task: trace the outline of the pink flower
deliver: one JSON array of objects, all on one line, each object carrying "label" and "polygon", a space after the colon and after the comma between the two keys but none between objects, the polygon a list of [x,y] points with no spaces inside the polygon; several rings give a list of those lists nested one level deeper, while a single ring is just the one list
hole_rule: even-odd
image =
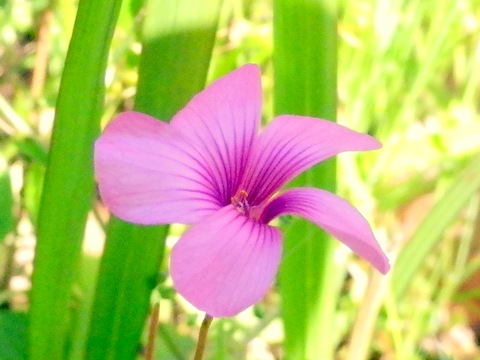
[{"label": "pink flower", "polygon": [[173,248],[171,256],[171,275],[177,291],[196,307],[215,317],[233,316],[260,300],[264,296],[275,277],[282,253],[282,235],[279,229],[269,224],[272,219],[285,214],[297,215],[308,219],[337,238],[383,273],[389,270],[388,260],[376,241],[369,224],[356,209],[334,194],[316,188],[297,188],[277,192],[292,178],[318,163],[341,152],[378,149],[381,145],[375,139],[331,122],[315,118],[290,115],[278,116],[260,132],[261,108],[261,89],[259,68],[255,65],[246,65],[217,80],[197,95],[168,124],[137,112],[122,113],[109,124],[95,145],[95,169],[101,197],[113,214],[124,220],[139,224],[154,224],[183,223],[192,225]]}]

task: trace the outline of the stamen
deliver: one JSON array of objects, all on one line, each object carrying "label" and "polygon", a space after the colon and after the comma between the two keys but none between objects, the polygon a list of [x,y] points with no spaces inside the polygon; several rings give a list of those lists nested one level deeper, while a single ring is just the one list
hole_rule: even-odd
[{"label": "stamen", "polygon": [[250,207],[247,199],[248,195],[248,193],[244,190],[239,190],[236,195],[231,198],[231,201],[232,205],[236,206],[239,212],[248,216],[249,211]]}]

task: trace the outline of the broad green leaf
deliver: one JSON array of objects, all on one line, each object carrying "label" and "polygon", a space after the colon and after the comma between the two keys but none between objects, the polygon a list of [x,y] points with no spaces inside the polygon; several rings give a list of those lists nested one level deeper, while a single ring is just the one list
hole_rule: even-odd
[{"label": "broad green leaf", "polygon": [[[294,114],[316,116],[334,121],[336,117],[336,0],[274,0],[274,58],[275,88],[274,101],[276,114]],[[317,359],[327,360],[333,358],[334,345],[332,328],[334,320],[335,302],[338,291],[338,279],[342,272],[333,261],[333,252],[335,244],[327,235],[314,226],[302,220],[294,220],[291,225],[285,228],[286,232],[283,261],[280,276],[280,291],[282,298],[282,310],[285,332],[285,346],[286,359],[294,360]],[[329,161],[306,173],[295,181],[295,185],[309,185],[335,191],[335,161]]]},{"label": "broad green leaf", "polygon": [[434,248],[442,239],[442,235],[447,228],[452,225],[461,210],[465,208],[472,197],[480,188],[480,156],[475,156],[470,162],[457,176],[450,187],[422,222],[412,237],[399,254],[394,266],[391,281],[391,289],[396,299],[400,300],[425,260],[431,253]]},{"label": "broad green leaf", "polygon": [[[143,48],[140,60],[138,87],[135,108],[165,121],[170,119],[192,96],[204,87],[216,31],[221,1],[201,0],[151,0],[147,2],[143,39]],[[139,348],[141,334],[149,308],[150,294],[156,284],[164,249],[164,240],[168,230],[164,227],[144,227],[125,223],[114,218],[110,223],[104,257],[102,261],[93,312],[86,358],[91,360],[110,359],[121,360],[134,359]]]},{"label": "broad green leaf", "polygon": [[121,0],[80,0],[72,36],[65,64],[56,107],[56,114],[38,222],[35,264],[32,282],[30,322],[30,360],[64,360],[69,331],[71,309],[70,305],[72,286],[78,270],[78,263],[87,213],[90,207],[93,188],[92,159],[92,149],[93,141],[97,134],[104,100],[104,78],[109,46],[120,6]]}]

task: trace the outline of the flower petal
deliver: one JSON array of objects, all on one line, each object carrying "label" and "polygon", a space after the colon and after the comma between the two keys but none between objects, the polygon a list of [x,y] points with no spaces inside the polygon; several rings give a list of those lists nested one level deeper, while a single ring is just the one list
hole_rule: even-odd
[{"label": "flower petal", "polygon": [[265,295],[275,276],[281,256],[281,234],[278,229],[264,224],[252,221],[236,210],[233,206],[229,205],[219,210],[216,214],[193,226],[178,242],[173,248],[171,256],[171,274],[176,290],[191,303],[199,309],[215,317],[226,317],[235,315],[260,300]]},{"label": "flower petal", "polygon": [[173,127],[188,135],[192,140],[191,145],[196,148],[200,159],[207,167],[210,173],[214,175],[220,190],[219,197],[223,199],[225,206],[238,189],[248,158],[253,140],[257,133],[261,115],[261,78],[258,66],[250,64],[242,67],[218,79],[197,95],[173,118],[171,123]]},{"label": "flower petal", "polygon": [[274,119],[264,130],[260,135],[254,147],[242,187],[249,195],[250,205],[258,205],[271,196],[283,185],[297,175],[319,162],[344,151],[372,150],[381,147],[380,143],[369,135],[356,132],[333,122],[310,117],[283,115]]},{"label": "flower petal", "polygon": [[352,206],[345,200],[331,193],[321,190],[313,188],[296,188],[289,190],[272,200],[265,208],[262,214],[261,221],[267,223],[275,217],[286,214],[294,214],[306,218],[325,230],[341,241],[357,254],[367,260],[379,271],[384,274],[389,270],[390,266],[387,258],[377,242],[368,223],[362,215]]},{"label": "flower petal", "polygon": [[216,196],[216,184],[212,183],[212,177],[204,167],[188,151],[188,142],[183,135],[173,129],[167,124],[146,115],[134,112],[126,112],[113,119],[95,144],[94,165],[101,197],[113,214],[124,220],[141,224],[156,224],[176,222],[191,223],[215,211],[221,207]]}]

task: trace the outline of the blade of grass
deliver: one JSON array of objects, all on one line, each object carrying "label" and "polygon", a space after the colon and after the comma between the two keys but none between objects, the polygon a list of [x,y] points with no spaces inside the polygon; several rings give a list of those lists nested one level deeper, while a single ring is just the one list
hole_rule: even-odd
[{"label": "blade of grass", "polygon": [[13,199],[10,176],[8,172],[8,168],[7,163],[3,155],[0,152],[0,215],[0,244],[4,241],[5,237],[9,232],[13,230],[14,225],[13,208]]},{"label": "blade of grass", "polygon": [[[303,0],[275,0],[274,5],[274,32],[275,110],[276,114],[289,113],[322,117],[331,120],[336,119],[336,0],[313,1]],[[327,235],[311,225],[301,220],[296,220],[286,230],[285,255],[280,274],[280,290],[282,298],[282,310],[285,332],[285,350],[287,359],[318,359],[327,360],[333,358],[334,344],[332,326],[335,309],[335,301],[338,291],[338,277],[341,273],[333,260],[334,243]],[[335,161],[329,161],[309,172],[296,181],[296,185],[313,184],[324,189],[335,190]]]},{"label": "blade of grass", "polygon": [[[107,225],[100,214],[102,209],[94,207],[88,219],[82,256],[80,262],[78,281],[78,299],[75,313],[72,319],[72,328],[71,343],[69,349],[69,360],[85,360],[90,324],[101,259],[99,255],[100,248],[92,248],[95,244],[104,245]],[[132,0],[128,0],[123,2],[119,13],[108,59],[107,74],[113,70],[118,75],[125,73],[124,63],[125,55],[138,35],[136,31],[134,21],[138,13],[132,9]],[[119,97],[116,104],[112,104],[112,91],[115,87],[111,82],[107,87],[107,96],[102,119],[112,116],[118,105],[123,99]]]},{"label": "blade of grass", "polygon": [[434,247],[441,239],[441,235],[455,220],[460,211],[466,206],[473,196],[480,188],[480,156],[475,156],[470,162],[463,171],[459,173],[449,189],[445,193],[426,217],[399,255],[392,273],[391,289],[394,295],[395,299],[399,300],[407,290],[408,286],[426,258],[431,252]]},{"label": "blade of grass", "polygon": [[30,360],[57,359],[64,360],[69,327],[69,306],[72,286],[77,270],[84,228],[93,190],[92,160],[92,142],[98,131],[100,117],[104,99],[104,77],[109,46],[121,3],[121,0],[94,1],[81,0],[78,6],[78,11],[62,78],[57,104],[55,121],[41,206],[39,216],[34,274],[32,282],[30,321]]},{"label": "blade of grass", "polygon": [[[144,29],[143,49],[139,69],[139,78],[135,109],[167,121],[186,103],[189,98],[202,89],[205,84],[219,16],[221,1],[201,0],[150,0],[147,5]],[[150,294],[155,285],[164,250],[164,240],[168,231],[167,227],[143,227],[130,224],[114,219],[110,224],[104,256],[102,261],[92,318],[90,334],[87,351],[87,359],[134,359],[139,348],[140,338],[149,306]]]}]

